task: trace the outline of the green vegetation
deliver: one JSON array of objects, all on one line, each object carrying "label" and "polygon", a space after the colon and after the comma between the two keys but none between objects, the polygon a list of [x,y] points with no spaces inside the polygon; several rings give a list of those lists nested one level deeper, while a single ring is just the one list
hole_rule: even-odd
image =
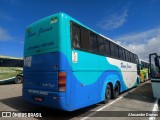
[{"label": "green vegetation", "polygon": [[14,77],[18,74],[22,73],[23,69],[24,68],[18,67],[0,67],[0,80],[6,79],[9,78]]}]

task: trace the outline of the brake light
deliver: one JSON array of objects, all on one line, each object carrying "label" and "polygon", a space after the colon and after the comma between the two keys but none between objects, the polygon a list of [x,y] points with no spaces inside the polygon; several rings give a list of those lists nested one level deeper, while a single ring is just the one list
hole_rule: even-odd
[{"label": "brake light", "polygon": [[59,72],[58,75],[58,90],[59,92],[63,92],[66,91],[66,72]]}]

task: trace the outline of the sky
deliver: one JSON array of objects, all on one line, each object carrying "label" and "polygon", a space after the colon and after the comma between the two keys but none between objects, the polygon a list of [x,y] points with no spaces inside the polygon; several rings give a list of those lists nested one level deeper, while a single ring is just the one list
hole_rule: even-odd
[{"label": "sky", "polygon": [[130,50],[136,53],[141,59],[148,60],[149,53],[160,53],[160,0],[83,0],[85,1],[79,0],[0,0],[0,55],[7,56],[22,58],[23,56],[24,39],[25,30],[27,26],[40,19],[59,12],[63,12],[71,16],[90,28],[115,41],[119,44],[125,46]]}]

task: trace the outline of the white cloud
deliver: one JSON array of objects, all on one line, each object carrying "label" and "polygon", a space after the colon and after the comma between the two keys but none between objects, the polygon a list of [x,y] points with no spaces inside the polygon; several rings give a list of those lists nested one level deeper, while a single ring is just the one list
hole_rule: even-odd
[{"label": "white cloud", "polygon": [[153,29],[141,32],[126,34],[128,35],[123,35],[115,38],[116,41],[120,41],[123,42],[121,41],[131,43],[133,42],[136,43],[147,42],[148,40],[153,38],[160,34],[160,28],[155,28]]},{"label": "white cloud", "polygon": [[0,42],[6,42],[10,41],[18,43],[23,45],[24,43],[23,39],[25,38],[17,37],[13,36],[9,34],[9,32],[5,29],[1,27],[0,28]]},{"label": "white cloud", "polygon": [[8,23],[8,21],[11,22],[13,20],[8,14],[0,12],[0,19],[1,21],[5,21],[6,23],[6,19]]},{"label": "white cloud", "polygon": [[98,26],[101,28],[105,30],[111,30],[116,29],[120,27],[126,22],[126,18],[128,15],[128,10],[125,10],[121,13],[117,13],[119,12],[114,13],[107,17],[103,20],[97,23],[97,27]]},{"label": "white cloud", "polygon": [[7,30],[1,27],[0,28],[0,41],[7,41],[12,39],[13,37],[10,35],[9,34]]},{"label": "white cloud", "polygon": [[136,53],[139,57],[140,58],[148,61],[149,57],[149,54],[152,53],[158,53],[160,56],[160,28],[157,28],[153,29],[139,33],[132,34],[128,35],[125,36],[125,35],[119,38],[115,39],[118,43],[126,47],[130,50]]}]

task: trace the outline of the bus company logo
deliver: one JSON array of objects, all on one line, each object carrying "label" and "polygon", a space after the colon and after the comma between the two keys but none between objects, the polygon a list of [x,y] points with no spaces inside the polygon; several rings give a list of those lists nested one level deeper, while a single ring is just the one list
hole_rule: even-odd
[{"label": "bus company logo", "polygon": [[121,63],[121,68],[124,68],[127,69],[132,67],[127,63],[126,66],[124,63]]},{"label": "bus company logo", "polygon": [[48,26],[50,27],[41,27],[38,32],[38,36],[41,35],[41,34],[52,30],[52,26]]},{"label": "bus company logo", "polygon": [[29,38],[36,35],[36,32],[32,32],[31,29],[32,28],[27,28],[26,31],[27,34],[27,38]]},{"label": "bus company logo", "polygon": [[26,31],[27,33],[31,33],[31,29],[29,28],[27,28]]},{"label": "bus company logo", "polygon": [[57,23],[57,18],[51,18],[51,24],[55,23],[56,21]]},{"label": "bus company logo", "polygon": [[36,36],[39,36],[44,33],[47,32],[51,31],[53,28],[54,27],[50,26],[48,27],[43,27],[39,28],[38,32],[32,32],[31,28],[28,28],[26,29],[27,37],[28,38],[38,35]]}]

